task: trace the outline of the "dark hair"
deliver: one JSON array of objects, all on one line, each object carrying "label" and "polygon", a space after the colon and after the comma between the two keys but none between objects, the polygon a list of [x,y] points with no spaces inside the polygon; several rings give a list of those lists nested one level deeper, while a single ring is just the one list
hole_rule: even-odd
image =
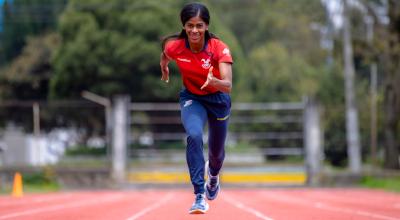
[{"label": "dark hair", "polygon": [[[187,21],[194,17],[198,16],[208,25],[209,25],[210,19],[210,15],[208,10],[206,6],[200,3],[189,3],[185,5],[184,6],[180,13],[180,19],[183,26],[184,26]],[[165,45],[168,40],[173,39],[183,38],[187,38],[187,36],[186,32],[183,28],[182,31],[168,36],[164,37],[162,41],[162,50],[164,50]],[[217,38],[217,36],[211,33],[207,30],[205,34],[206,40],[207,40],[211,38]]]}]

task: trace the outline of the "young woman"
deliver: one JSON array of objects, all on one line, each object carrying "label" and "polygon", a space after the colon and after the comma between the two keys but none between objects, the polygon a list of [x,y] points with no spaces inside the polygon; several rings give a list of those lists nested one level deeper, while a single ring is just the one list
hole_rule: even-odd
[{"label": "young woman", "polygon": [[[161,62],[162,80],[169,82],[169,74],[168,63],[172,60],[176,62],[181,74],[184,87],[180,93],[181,119],[187,135],[186,158],[192,183],[194,188],[195,200],[189,211],[192,215],[204,213],[208,210],[208,205],[205,199],[212,200],[216,198],[220,189],[219,180],[219,173],[224,161],[225,153],[224,149],[231,104],[230,94],[232,87],[232,65],[233,61],[228,47],[219,39],[208,31],[210,19],[209,10],[201,3],[189,3],[184,6],[180,14],[183,30],[179,33],[165,38],[162,45]],[[206,166],[203,154],[203,128],[208,121],[208,144],[209,148],[208,157],[208,162]],[[205,166],[207,170],[207,183],[204,182]]]}]

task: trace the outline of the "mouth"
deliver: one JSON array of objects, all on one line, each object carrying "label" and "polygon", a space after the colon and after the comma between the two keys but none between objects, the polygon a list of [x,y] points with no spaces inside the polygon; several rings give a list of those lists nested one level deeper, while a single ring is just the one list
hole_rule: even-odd
[{"label": "mouth", "polygon": [[199,34],[191,34],[190,36],[189,34],[189,39],[194,42],[199,41],[201,38]]}]

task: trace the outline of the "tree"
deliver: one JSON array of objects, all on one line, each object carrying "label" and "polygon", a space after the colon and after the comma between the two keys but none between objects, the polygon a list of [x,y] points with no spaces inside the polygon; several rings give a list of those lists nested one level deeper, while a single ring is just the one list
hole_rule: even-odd
[{"label": "tree", "polygon": [[400,67],[399,63],[400,57],[400,2],[395,0],[384,1],[382,0],[363,0],[362,3],[367,9],[369,15],[373,17],[374,31],[374,40],[371,48],[365,53],[370,62],[377,62],[380,80],[383,88],[383,103],[381,116],[383,126],[381,130],[384,141],[382,142],[384,147],[384,167],[392,169],[400,169],[400,164],[398,159],[400,154],[400,103],[400,90],[398,86],[400,82]]},{"label": "tree", "polygon": [[53,71],[50,63],[55,51],[59,44],[59,37],[55,32],[35,37],[29,37],[26,45],[20,55],[14,59],[8,67],[3,69],[0,74],[1,83],[0,84],[0,97],[3,99],[26,100],[43,100],[47,99],[48,89],[48,83],[50,80]]},{"label": "tree", "polygon": [[347,0],[343,0],[343,6],[344,10],[343,17],[343,54],[344,64],[345,86],[346,110],[346,126],[347,148],[349,164],[350,170],[354,173],[360,173],[361,169],[361,149],[359,137],[358,110],[357,112],[355,97],[354,84],[355,72],[353,58],[353,49],[351,41],[351,26],[349,21],[348,4]]},{"label": "tree", "polygon": [[296,53],[290,53],[283,45],[278,42],[269,42],[258,48],[253,50],[249,57],[249,63],[252,68],[252,74],[247,77],[251,86],[254,100],[265,102],[300,101],[306,95],[315,96],[319,88],[319,69],[311,65]]},{"label": "tree", "polygon": [[387,28],[387,39],[385,47],[385,53],[383,57],[383,61],[386,67],[384,108],[385,114],[384,122],[385,126],[385,155],[384,166],[387,168],[396,169],[400,169],[399,157],[400,153],[400,87],[397,85],[400,85],[400,27],[400,2],[396,0],[389,0],[388,11],[390,22]]},{"label": "tree", "polygon": [[1,50],[0,65],[3,65],[11,60],[20,54],[26,42],[26,37],[32,35],[39,35],[43,32],[54,30],[56,26],[58,14],[62,11],[67,0],[6,0],[3,5],[2,9],[3,13],[3,29],[1,36],[0,46]]},{"label": "tree", "polygon": [[[240,81],[241,94],[251,93],[249,101],[300,101],[304,95],[315,95],[319,89],[318,83],[319,79],[319,73],[324,72],[324,65],[327,53],[319,46],[320,35],[318,30],[313,30],[310,26],[320,24],[324,19],[324,12],[322,4],[318,1],[293,1],[287,0],[277,1],[269,0],[265,1],[249,0],[223,0],[214,5],[219,11],[218,15],[233,31],[243,49],[246,60],[246,73]],[[229,10],[229,14],[224,12]],[[250,14],[257,16],[248,16]]]},{"label": "tree", "polygon": [[[159,56],[161,51],[160,40],[165,35],[180,31],[179,13],[184,1],[132,0],[123,1],[119,0],[106,1],[102,0],[91,0],[84,3],[80,1],[71,1],[61,18],[59,30],[62,38],[62,43],[53,62],[55,73],[50,85],[50,98],[64,98],[79,97],[82,91],[87,90],[105,96],[110,96],[120,93],[130,94],[133,101],[175,101],[177,92],[182,86],[176,66],[171,67],[171,82],[167,85],[160,80]],[[212,18],[210,30],[221,30],[217,18]],[[225,40],[225,35],[229,37],[229,32],[226,30],[219,35]],[[233,44],[232,49],[234,56],[237,50]]]}]

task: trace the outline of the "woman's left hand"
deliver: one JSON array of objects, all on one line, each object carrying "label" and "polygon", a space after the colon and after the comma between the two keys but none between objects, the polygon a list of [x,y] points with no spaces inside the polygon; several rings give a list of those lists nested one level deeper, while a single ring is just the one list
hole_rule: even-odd
[{"label": "woman's left hand", "polygon": [[212,65],[209,69],[209,73],[208,73],[206,82],[202,85],[200,89],[201,89],[201,90],[209,85],[212,85],[215,79],[215,77],[214,77],[212,72],[213,68]]}]

